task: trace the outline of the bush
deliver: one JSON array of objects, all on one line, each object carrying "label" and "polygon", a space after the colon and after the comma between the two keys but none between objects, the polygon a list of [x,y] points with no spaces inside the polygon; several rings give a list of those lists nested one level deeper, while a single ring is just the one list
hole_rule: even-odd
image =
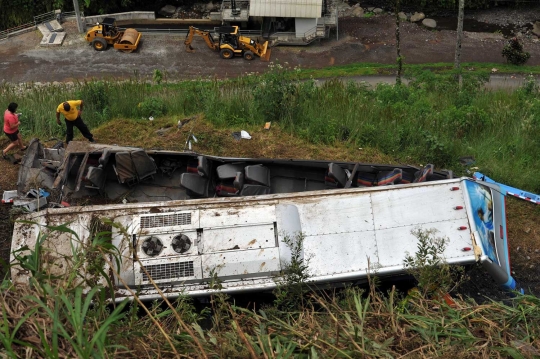
[{"label": "bush", "polygon": [[517,65],[522,65],[526,63],[530,57],[530,53],[523,50],[523,46],[515,36],[514,38],[510,39],[507,45],[505,45],[502,51],[502,56],[506,58],[506,60],[512,64]]},{"label": "bush", "polygon": [[164,115],[167,113],[167,109],[162,99],[158,98],[149,98],[144,101],[138,104],[138,109],[139,113],[142,117],[147,118],[151,116],[156,117]]}]

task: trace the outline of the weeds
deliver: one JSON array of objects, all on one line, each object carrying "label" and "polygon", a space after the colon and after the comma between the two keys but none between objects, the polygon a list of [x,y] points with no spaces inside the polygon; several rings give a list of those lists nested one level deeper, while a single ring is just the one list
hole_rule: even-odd
[{"label": "weeds", "polygon": [[[110,120],[118,121],[125,118],[174,117],[190,116],[196,113],[203,113],[207,121],[218,127],[262,126],[266,121],[272,121],[288,132],[316,144],[333,145],[344,140],[353,147],[373,148],[393,158],[396,162],[419,163],[433,162],[437,166],[448,167],[456,172],[461,170],[456,164],[460,157],[473,156],[486,174],[512,186],[534,192],[540,191],[540,180],[534,173],[540,154],[534,134],[540,123],[537,85],[532,76],[519,91],[486,91],[483,87],[487,78],[485,74],[464,73],[461,89],[453,79],[453,73],[440,74],[430,71],[405,70],[405,75],[410,81],[408,86],[380,85],[373,89],[359,83],[330,80],[320,83],[311,79],[300,81],[303,71],[276,63],[265,74],[250,74],[236,79],[224,80],[203,80],[175,83],[163,81],[152,85],[137,78],[121,82],[86,82],[67,85],[37,87],[28,85],[24,87],[3,84],[1,90],[3,95],[19,103],[23,114],[21,128],[23,136],[60,137],[62,130],[50,118],[57,105],[66,99],[79,96],[89,104],[84,118],[91,128]],[[529,159],[525,165],[516,160],[503,160],[493,155],[503,145],[516,142],[516,156]]]},{"label": "weeds", "polygon": [[[281,293],[304,298],[300,300],[292,299],[295,307],[283,308],[284,301],[276,300],[282,311],[275,307],[255,311],[235,306],[228,296],[219,295],[211,299],[213,319],[209,326],[202,323],[209,314],[208,308],[199,312],[189,299],[181,297],[173,304],[169,302],[164,310],[161,301],[145,304],[135,296],[135,302],[128,308],[125,301],[115,307],[108,304],[106,292],[100,283],[108,283],[101,279],[86,293],[81,286],[81,282],[69,281],[70,286],[52,286],[51,277],[40,273],[39,258],[45,256],[44,239],[38,243],[39,253],[27,252],[29,260],[17,265],[38,275],[33,287],[12,284],[4,280],[0,294],[0,341],[6,356],[19,357],[31,352],[33,357],[52,358],[76,357],[83,358],[109,357],[270,358],[317,358],[330,357],[353,358],[359,357],[390,358],[413,354],[418,357],[452,357],[459,358],[508,356],[530,358],[540,355],[540,328],[536,324],[540,319],[540,299],[530,296],[520,296],[503,303],[494,302],[482,305],[455,297],[453,307],[429,293],[450,288],[454,277],[440,256],[445,246],[445,239],[433,237],[434,232],[417,230],[415,234],[419,240],[418,251],[408,259],[411,269],[417,276],[422,291],[406,296],[394,290],[384,294],[374,288],[366,292],[353,286],[332,293],[311,291],[305,285],[308,279],[307,262],[302,256],[303,237],[299,235],[287,239],[291,252],[291,262],[287,265],[289,277],[280,288]],[[54,232],[65,226],[49,227],[48,238],[55,238]],[[220,288],[219,278],[216,271],[210,286]],[[102,253],[110,256],[106,245],[100,245]],[[98,224],[93,231],[97,236],[102,230]],[[78,260],[83,257],[78,253],[73,260]],[[146,316],[137,312],[143,308]],[[84,252],[85,245],[78,248]]]},{"label": "weeds", "polygon": [[405,268],[415,277],[418,283],[418,288],[421,290],[424,297],[430,297],[437,294],[450,292],[459,282],[460,278],[463,273],[463,269],[456,267],[450,267],[443,257],[447,245],[448,239],[441,237],[435,237],[436,230],[432,229],[428,230],[420,229],[416,229],[411,232],[418,239],[417,250],[414,255],[408,254],[404,261]]},{"label": "weeds", "polygon": [[309,258],[304,258],[303,245],[305,238],[301,232],[293,236],[285,236],[283,241],[290,251],[290,261],[286,263],[282,263],[283,275],[275,279],[277,286],[274,292],[276,298],[274,302],[275,306],[280,310],[287,312],[296,310],[300,308],[304,305],[305,295],[309,290],[308,281],[310,277],[309,270]]}]

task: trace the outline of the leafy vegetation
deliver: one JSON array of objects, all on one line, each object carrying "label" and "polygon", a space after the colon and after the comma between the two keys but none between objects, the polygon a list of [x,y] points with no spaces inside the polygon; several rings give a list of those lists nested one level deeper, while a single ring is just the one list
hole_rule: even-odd
[{"label": "leafy vegetation", "polygon": [[461,175],[465,169],[457,162],[461,156],[473,156],[480,170],[496,180],[534,192],[540,192],[540,180],[534,171],[540,164],[540,148],[537,134],[540,129],[540,108],[539,91],[532,75],[520,90],[511,92],[505,90],[489,91],[484,88],[487,74],[464,72],[462,88],[456,83],[452,72],[440,74],[429,71],[406,69],[409,80],[408,85],[396,86],[381,84],[371,89],[367,84],[330,79],[323,82],[304,78],[303,71],[273,63],[267,73],[253,74],[230,80],[205,80],[181,82],[160,82],[137,79],[121,82],[97,81],[77,83],[73,85],[21,86],[2,84],[0,90],[2,97],[18,103],[23,113],[21,129],[25,137],[36,135],[43,138],[62,137],[63,129],[52,120],[56,106],[67,98],[83,98],[86,105],[85,120],[92,129],[111,120],[122,118],[141,119],[164,117],[172,119],[202,113],[207,121],[218,127],[260,126],[270,120],[289,133],[315,144],[332,145],[343,142],[357,148],[373,148],[400,163],[433,163],[439,167],[446,167]]},{"label": "leafy vegetation", "polygon": [[[138,357],[235,358],[293,358],[356,357],[389,358],[415,353],[417,357],[499,357],[532,358],[540,354],[540,299],[525,294],[506,301],[477,305],[474,301],[455,298],[448,302],[432,294],[449,288],[431,271],[435,269],[444,278],[450,278],[447,265],[440,255],[445,240],[437,240],[429,230],[416,232],[419,239],[418,252],[409,257],[421,289],[430,288],[435,290],[401,293],[392,288],[386,292],[379,291],[372,280],[367,290],[349,286],[342,290],[326,292],[297,291],[297,284],[308,285],[309,281],[297,244],[301,244],[301,237],[291,241],[292,260],[288,268],[293,270],[292,286],[280,286],[281,297],[299,295],[294,308],[285,309],[267,305],[262,308],[237,306],[231,298],[218,292],[210,300],[210,304],[202,308],[190,299],[182,297],[171,303],[166,299],[149,303],[135,301],[130,305],[125,302],[115,305],[108,302],[109,292],[103,286],[107,281],[99,278],[106,273],[94,273],[96,284],[88,291],[83,291],[85,281],[52,276],[44,266],[34,265],[36,258],[46,255],[47,240],[59,232],[73,235],[76,244],[78,238],[65,226],[44,228],[35,250],[22,249],[17,255],[20,268],[35,273],[30,286],[15,285],[5,279],[1,285],[0,304],[1,308],[0,335],[4,355],[15,358],[31,352],[33,357],[50,358],[76,357],[81,358]],[[103,263],[119,256],[103,239],[111,232],[97,232],[92,245],[103,257]],[[85,245],[73,247],[71,254],[62,259],[69,268],[81,268],[87,254]],[[220,283],[217,277],[210,286],[219,291]]]},{"label": "leafy vegetation", "polygon": [[[0,14],[0,31],[9,28],[28,23],[33,21],[33,17],[53,10],[60,9],[65,12],[74,10],[73,2],[68,0],[42,1],[18,0],[1,2],[3,11]],[[161,0],[150,2],[142,0],[119,0],[111,1],[101,0],[97,1],[93,0],[84,0],[79,3],[79,8],[87,15],[106,14],[130,11],[158,11],[164,6],[168,4],[166,0]],[[457,0],[404,0],[402,5],[419,9],[439,10],[442,9],[457,9]],[[471,9],[485,8],[493,6],[493,2],[488,0],[467,0],[465,6]],[[201,1],[196,0],[183,0],[182,6],[190,6]],[[519,5],[523,0],[507,0],[511,4]]]},{"label": "leafy vegetation", "polygon": [[503,48],[502,52],[502,56],[507,59],[508,62],[514,65],[524,65],[528,60],[531,56],[529,52],[524,51],[522,44],[518,38],[514,37],[508,41],[508,42]]}]

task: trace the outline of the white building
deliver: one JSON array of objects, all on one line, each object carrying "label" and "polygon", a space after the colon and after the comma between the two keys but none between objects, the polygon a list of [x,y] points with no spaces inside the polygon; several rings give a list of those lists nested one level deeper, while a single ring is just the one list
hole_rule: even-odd
[{"label": "white building", "polygon": [[307,44],[319,38],[323,38],[328,36],[329,29],[337,25],[337,11],[334,0],[223,0],[221,10],[221,20],[225,23],[239,23],[243,28],[249,22],[260,24],[263,37],[273,39],[280,43],[301,44]]}]

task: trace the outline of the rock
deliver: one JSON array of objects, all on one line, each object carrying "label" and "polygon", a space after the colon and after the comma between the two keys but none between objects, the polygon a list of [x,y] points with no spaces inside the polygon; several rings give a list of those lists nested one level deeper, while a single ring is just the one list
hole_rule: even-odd
[{"label": "rock", "polygon": [[535,34],[535,35],[540,37],[540,21],[536,21],[533,25],[532,33]]},{"label": "rock", "polygon": [[373,7],[368,7],[367,10],[369,12],[373,12],[375,8]]},{"label": "rock", "polygon": [[399,12],[398,15],[401,20],[406,21],[408,18],[408,16],[403,12]]},{"label": "rock", "polygon": [[435,29],[437,25],[436,21],[432,19],[427,19],[427,18],[423,20],[422,21],[422,25],[428,28]]},{"label": "rock", "polygon": [[373,12],[376,14],[380,14],[383,13],[383,9],[379,8],[375,8],[374,10],[373,8]]},{"label": "rock", "polygon": [[362,17],[364,16],[364,12],[363,8],[359,7],[357,7],[352,10],[352,16],[358,17]]},{"label": "rock", "polygon": [[159,12],[160,15],[167,17],[171,17],[175,14],[176,10],[176,7],[172,5],[165,5]]},{"label": "rock", "polygon": [[416,12],[411,16],[410,21],[413,22],[417,22],[422,20],[425,19],[425,14],[421,12],[420,13]]}]

